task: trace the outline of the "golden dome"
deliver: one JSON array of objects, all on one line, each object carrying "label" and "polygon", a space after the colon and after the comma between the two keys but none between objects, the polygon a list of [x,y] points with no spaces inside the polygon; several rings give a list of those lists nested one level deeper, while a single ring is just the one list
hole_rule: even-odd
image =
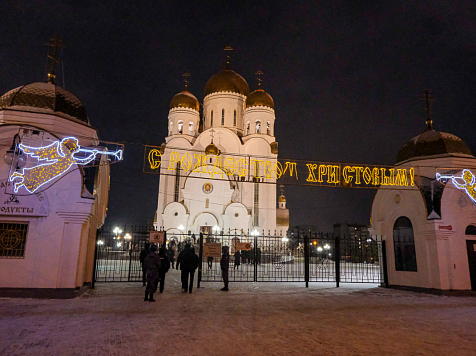
[{"label": "golden dome", "polygon": [[219,149],[211,142],[205,149],[205,154],[208,155],[219,155],[221,153]]},{"label": "golden dome", "polygon": [[245,79],[237,73],[232,70],[226,69],[217,73],[210,78],[207,83],[205,89],[204,95],[206,96],[212,93],[221,92],[231,92],[240,94],[245,96],[249,95],[249,87]]},{"label": "golden dome", "polygon": [[182,91],[174,96],[171,101],[170,104],[170,109],[177,108],[190,108],[199,111],[199,103],[197,99],[194,95],[187,91]]},{"label": "golden dome", "polygon": [[280,195],[278,199],[278,202],[286,202],[286,199],[284,195]]},{"label": "golden dome", "polygon": [[265,106],[274,109],[274,102],[271,96],[263,90],[261,89],[257,89],[248,96],[246,100],[246,108],[254,106]]}]

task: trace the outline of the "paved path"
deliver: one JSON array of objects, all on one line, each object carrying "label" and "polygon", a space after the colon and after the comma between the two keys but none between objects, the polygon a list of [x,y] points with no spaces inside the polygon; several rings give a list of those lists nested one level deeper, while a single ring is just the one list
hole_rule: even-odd
[{"label": "paved path", "polygon": [[332,284],[312,284],[308,290],[300,283],[233,283],[230,292],[220,292],[221,284],[208,283],[192,294],[181,294],[177,271],[170,271],[164,294],[158,294],[155,303],[143,302],[143,288],[140,283],[120,283],[98,284],[95,290],[79,298],[66,300],[0,299],[0,355],[141,355],[330,355],[476,355],[476,298],[464,297],[444,297],[378,288],[364,285],[345,285],[337,290]]}]

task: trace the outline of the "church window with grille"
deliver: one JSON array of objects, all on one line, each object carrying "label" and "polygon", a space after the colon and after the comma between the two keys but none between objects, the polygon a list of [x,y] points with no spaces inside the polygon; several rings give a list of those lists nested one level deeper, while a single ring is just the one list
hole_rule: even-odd
[{"label": "church window with grille", "polygon": [[410,220],[406,217],[402,216],[397,219],[394,225],[393,231],[395,262],[395,267],[396,271],[411,271],[416,272],[417,268],[416,253],[415,249],[414,234],[413,228]]},{"label": "church window with grille", "polygon": [[172,135],[173,133],[173,122],[170,122],[170,130],[168,131],[170,131],[169,135]]},{"label": "church window with grille", "polygon": [[26,243],[28,228],[28,223],[14,223],[6,222],[4,223],[0,223],[0,258],[24,258]]},{"label": "church window with grille", "polygon": [[207,198],[206,201],[205,208],[209,208],[209,198]]},{"label": "church window with grille", "polygon": [[236,116],[237,114],[235,109],[234,111],[234,117],[233,126],[237,127],[236,126]]},{"label": "church window with grille", "polygon": [[250,132],[250,122],[248,121],[246,125],[246,134],[248,135]]},{"label": "church window with grille", "polygon": [[183,133],[183,123],[184,122],[180,121],[178,123],[178,133],[181,134]]},{"label": "church window with grille", "polygon": [[177,202],[179,201],[179,197],[180,181],[180,162],[177,162],[176,167],[175,184],[174,197],[174,201]]},{"label": "church window with grille", "polygon": [[210,126],[213,126],[213,111],[212,109],[211,114]]},{"label": "church window with grille", "polygon": [[221,123],[222,127],[224,125],[225,115],[225,111],[223,108],[222,111]]},{"label": "church window with grille", "polygon": [[193,135],[193,126],[194,126],[193,122],[190,122],[189,125],[189,135]]},{"label": "church window with grille", "polygon": [[269,120],[268,122],[267,120],[267,135],[271,135],[270,124]]}]

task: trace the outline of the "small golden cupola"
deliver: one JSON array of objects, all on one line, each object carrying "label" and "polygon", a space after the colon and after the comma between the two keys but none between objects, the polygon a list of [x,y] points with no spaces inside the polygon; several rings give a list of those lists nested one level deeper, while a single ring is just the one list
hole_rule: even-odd
[{"label": "small golden cupola", "polygon": [[184,78],[184,82],[185,86],[184,90],[177,94],[173,97],[170,103],[170,109],[179,108],[189,108],[194,110],[199,111],[199,103],[196,97],[188,91],[188,79],[191,75],[185,72],[183,76]]},{"label": "small golden cupola", "polygon": [[262,82],[261,75],[263,74],[260,70],[256,73],[258,82],[258,89],[257,89],[248,95],[245,104],[245,108],[256,106],[261,106],[268,107],[274,110],[274,101],[270,95],[265,91],[261,87],[261,80]]},{"label": "small golden cupola", "polygon": [[205,149],[205,154],[208,155],[220,155],[221,151],[219,150],[217,146],[214,145],[213,140],[214,137],[213,136],[215,131],[212,127],[211,132],[211,142]]}]

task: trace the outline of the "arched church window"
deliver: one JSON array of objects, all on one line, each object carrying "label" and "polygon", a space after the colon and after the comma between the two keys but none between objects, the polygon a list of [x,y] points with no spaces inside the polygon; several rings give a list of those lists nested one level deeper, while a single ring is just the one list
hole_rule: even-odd
[{"label": "arched church window", "polygon": [[261,123],[260,121],[256,121],[256,127],[255,132],[256,134],[260,134],[261,132]]},{"label": "arched church window", "polygon": [[181,134],[183,133],[183,123],[184,122],[180,121],[178,123],[178,133]]},{"label": "arched church window", "polygon": [[237,114],[235,109],[234,111],[234,117],[233,126],[237,127],[236,126],[236,118]]},{"label": "arched church window", "polygon": [[476,235],[476,226],[472,225],[471,225],[467,226],[467,227],[465,231],[465,235]]},{"label": "arched church window", "polygon": [[250,122],[248,121],[246,125],[246,133],[247,135],[250,134]]},{"label": "arched church window", "polygon": [[271,122],[267,121],[267,135],[271,135],[270,128],[270,123]]},{"label": "arched church window", "polygon": [[213,111],[212,109],[211,114],[210,126],[213,126]]},{"label": "arched church window", "polygon": [[169,135],[172,135],[173,133],[173,122],[170,122],[170,131],[169,129],[170,133]]},{"label": "arched church window", "polygon": [[193,122],[190,122],[189,125],[189,135],[193,135]]},{"label": "arched church window", "polygon": [[417,267],[413,228],[410,220],[406,217],[402,216],[397,219],[394,225],[393,230],[394,249],[395,259],[395,267],[396,271],[417,271]]},{"label": "arched church window", "polygon": [[223,127],[224,123],[225,113],[225,109],[222,109],[221,126],[222,125]]}]

